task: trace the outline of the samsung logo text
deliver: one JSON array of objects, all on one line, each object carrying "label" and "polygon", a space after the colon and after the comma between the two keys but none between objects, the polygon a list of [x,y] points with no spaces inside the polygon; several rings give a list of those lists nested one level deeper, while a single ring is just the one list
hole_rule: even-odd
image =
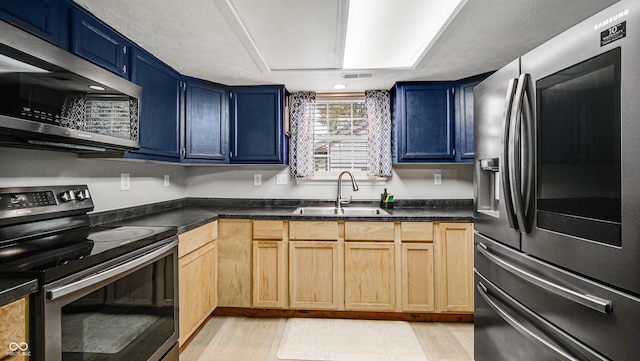
[{"label": "samsung logo text", "polygon": [[629,15],[629,9],[625,9],[627,10],[622,11],[615,15],[610,17],[599,23],[595,25],[594,26],[594,30],[597,30],[608,25],[612,24],[618,20],[624,17]]}]

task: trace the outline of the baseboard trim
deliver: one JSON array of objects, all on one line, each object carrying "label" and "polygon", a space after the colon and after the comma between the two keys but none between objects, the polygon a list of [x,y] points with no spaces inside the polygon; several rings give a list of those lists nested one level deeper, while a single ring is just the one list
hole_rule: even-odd
[{"label": "baseboard trim", "polygon": [[332,318],[355,319],[390,320],[396,320],[414,322],[441,322],[472,323],[474,319],[473,313],[411,313],[389,312],[346,311],[318,310],[262,309],[231,307],[219,307],[214,310],[213,315],[218,316],[252,317],[275,318]]}]

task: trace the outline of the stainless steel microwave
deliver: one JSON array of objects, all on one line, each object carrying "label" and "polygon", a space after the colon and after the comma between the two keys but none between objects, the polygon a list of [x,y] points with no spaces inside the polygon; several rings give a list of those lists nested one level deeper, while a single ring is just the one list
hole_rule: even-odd
[{"label": "stainless steel microwave", "polygon": [[0,33],[4,35],[0,41],[0,145],[102,153],[138,149],[138,110],[142,91],[140,87],[106,70],[7,23],[0,21]]}]

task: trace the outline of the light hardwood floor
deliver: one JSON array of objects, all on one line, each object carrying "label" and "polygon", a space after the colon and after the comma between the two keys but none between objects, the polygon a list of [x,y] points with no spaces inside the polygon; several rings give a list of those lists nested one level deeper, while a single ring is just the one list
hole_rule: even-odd
[{"label": "light hardwood floor", "polygon": [[[276,356],[286,323],[286,319],[281,318],[214,317],[208,322],[180,355],[180,361],[278,361]],[[411,322],[411,325],[429,361],[473,361],[473,324],[463,323]]]}]

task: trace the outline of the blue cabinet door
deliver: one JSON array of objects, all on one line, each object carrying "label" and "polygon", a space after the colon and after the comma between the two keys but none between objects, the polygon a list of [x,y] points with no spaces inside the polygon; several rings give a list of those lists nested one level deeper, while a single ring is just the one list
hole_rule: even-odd
[{"label": "blue cabinet door", "polygon": [[67,50],[68,42],[68,31],[66,30],[68,25],[68,17],[65,11],[65,0],[2,0],[0,3],[0,19],[4,20],[27,31],[61,47]]},{"label": "blue cabinet door", "polygon": [[179,127],[180,103],[180,75],[174,70],[141,49],[133,48],[132,81],[142,87],[142,96],[140,101],[139,120],[139,142],[142,148],[136,152],[129,152],[128,156],[132,158],[173,161],[179,161],[180,157]]},{"label": "blue cabinet door", "polygon": [[473,88],[491,74],[488,73],[461,80],[458,83],[456,94],[456,162],[472,162],[474,158],[474,115]]},{"label": "blue cabinet door", "polygon": [[453,82],[438,82],[436,83],[411,83],[397,84],[395,91],[394,117],[396,162],[421,162],[454,161],[455,153],[454,135],[455,129],[455,119],[454,115],[455,107],[453,92]]},{"label": "blue cabinet door", "polygon": [[73,33],[71,44],[72,52],[99,65],[104,68],[114,73],[129,79],[129,62],[130,44],[126,39],[94,17],[78,7],[74,7],[72,11],[73,25]]},{"label": "blue cabinet door", "polygon": [[246,87],[233,87],[231,90],[230,111],[231,163],[255,163],[286,164],[287,160],[286,147],[286,138],[283,131],[284,101],[285,86],[248,86]]},{"label": "blue cabinet door", "polygon": [[186,78],[186,106],[185,129],[185,153],[183,161],[187,162],[198,159],[207,160],[228,161],[228,132],[227,128],[228,120],[228,91],[224,86],[192,78]]}]

